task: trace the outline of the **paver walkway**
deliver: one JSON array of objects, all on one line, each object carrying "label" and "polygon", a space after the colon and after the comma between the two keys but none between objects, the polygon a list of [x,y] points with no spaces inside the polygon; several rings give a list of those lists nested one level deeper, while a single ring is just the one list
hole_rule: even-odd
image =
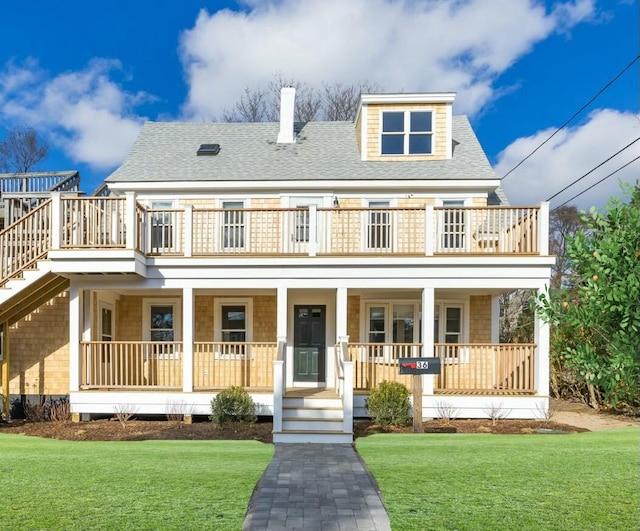
[{"label": "paver walkway", "polygon": [[243,527],[244,531],[271,530],[376,530],[390,530],[389,518],[383,505],[376,483],[351,445],[345,444],[276,444],[275,454],[253,493]]}]

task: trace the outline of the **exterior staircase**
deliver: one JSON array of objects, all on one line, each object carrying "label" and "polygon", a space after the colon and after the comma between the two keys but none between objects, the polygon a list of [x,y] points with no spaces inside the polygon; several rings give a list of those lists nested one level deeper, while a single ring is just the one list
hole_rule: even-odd
[{"label": "exterior staircase", "polygon": [[282,430],[273,434],[274,443],[343,443],[350,444],[353,440],[353,434],[343,432],[344,421],[343,402],[341,397],[333,391],[328,389],[306,388],[295,389],[288,389],[283,398],[282,417]]}]

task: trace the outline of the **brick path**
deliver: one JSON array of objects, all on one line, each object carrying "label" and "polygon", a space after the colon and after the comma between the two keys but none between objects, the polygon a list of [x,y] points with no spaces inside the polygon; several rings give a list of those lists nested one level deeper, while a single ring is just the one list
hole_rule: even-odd
[{"label": "brick path", "polygon": [[243,527],[244,531],[271,530],[341,530],[390,530],[389,519],[380,497],[376,483],[351,445],[343,444],[276,444],[275,454],[253,493]]}]

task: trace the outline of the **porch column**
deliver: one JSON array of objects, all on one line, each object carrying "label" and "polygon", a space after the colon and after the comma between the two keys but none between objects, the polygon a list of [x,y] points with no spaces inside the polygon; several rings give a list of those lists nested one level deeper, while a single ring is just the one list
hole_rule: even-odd
[{"label": "porch column", "polygon": [[492,295],[491,304],[491,343],[500,343],[500,295]]},{"label": "porch column", "polygon": [[[276,334],[278,341],[285,340],[283,341],[288,342],[287,326],[288,302],[288,290],[286,286],[277,286],[277,302],[276,317],[277,319]],[[287,352],[289,351],[289,347],[287,344],[284,355],[285,361],[284,366],[286,374],[285,375],[284,387],[292,385],[293,376],[291,364],[287,362]]]},{"label": "porch column", "polygon": [[84,331],[83,319],[84,297],[84,292],[72,284],[69,290],[69,389],[70,392],[76,392],[80,390],[80,385],[81,347],[82,335]]},{"label": "porch column", "polygon": [[[549,379],[550,375],[549,360],[550,329],[549,324],[544,322],[535,314],[534,321],[534,338],[536,345],[534,360],[534,386],[539,396],[549,396]],[[537,290],[538,294],[542,293],[546,289],[546,285]]]},{"label": "porch column", "polygon": [[[434,357],[434,328],[433,324],[435,319],[435,289],[432,287],[424,287],[422,293],[422,309],[421,334],[423,345],[422,357]],[[423,375],[422,382],[423,395],[434,395],[434,375]]]},{"label": "porch column", "polygon": [[51,206],[51,249],[55,250],[61,248],[62,226],[62,217],[61,194],[60,192],[51,192],[51,197],[52,201]]},{"label": "porch column", "polygon": [[126,249],[134,250],[140,242],[136,241],[138,232],[136,210],[136,194],[132,191],[127,191],[125,194],[125,227],[129,229],[126,232],[126,240],[125,245]]},{"label": "porch column", "polygon": [[347,288],[336,288],[336,335],[337,341],[348,335],[347,324]]},{"label": "porch column", "polygon": [[183,365],[183,392],[189,393],[193,391],[193,353],[194,331],[194,299],[193,288],[189,287],[183,288],[182,327],[183,332],[182,339]]}]

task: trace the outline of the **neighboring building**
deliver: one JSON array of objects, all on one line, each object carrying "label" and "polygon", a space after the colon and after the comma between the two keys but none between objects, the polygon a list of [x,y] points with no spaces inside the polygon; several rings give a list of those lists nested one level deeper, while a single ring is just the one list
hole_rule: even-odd
[{"label": "neighboring building", "polygon": [[499,294],[515,289],[545,290],[553,260],[548,254],[548,205],[510,207],[466,117],[452,115],[454,94],[364,94],[355,121],[293,124],[294,89],[283,89],[280,123],[147,123],[122,165],[106,179],[110,195],[90,198],[54,192],[51,200],[0,234],[3,255],[0,321],[5,323],[3,386],[12,394],[68,394],[76,419],[128,409],[139,414],[209,415],[211,398],[230,384],[246,387],[258,405],[260,415],[273,415],[275,441],[351,440],[353,417],[365,416],[366,393],[384,379],[411,383],[412,377],[398,374],[398,358],[422,356],[440,358],[440,374],[422,376],[424,418],[438,416],[445,407],[458,411],[460,417],[486,417],[490,407],[501,407],[515,418],[532,418],[548,404],[548,326],[535,321],[536,344],[499,344]]}]

